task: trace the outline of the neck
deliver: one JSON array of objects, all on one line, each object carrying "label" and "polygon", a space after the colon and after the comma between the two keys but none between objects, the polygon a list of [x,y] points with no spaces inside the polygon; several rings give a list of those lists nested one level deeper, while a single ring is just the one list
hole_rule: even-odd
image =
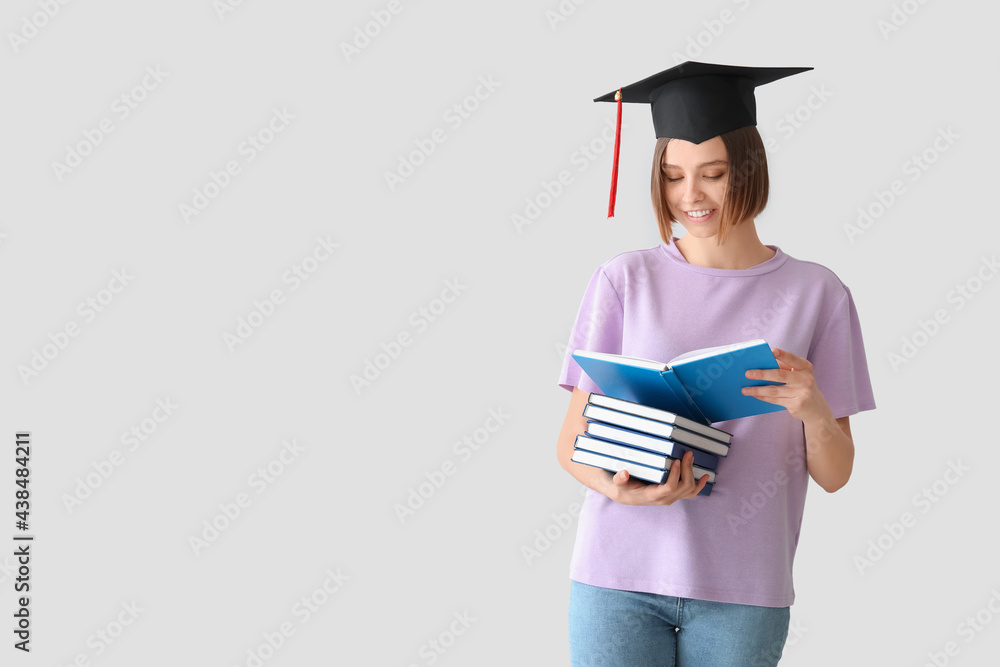
[{"label": "neck", "polygon": [[723,244],[717,245],[716,235],[709,237],[701,238],[688,234],[676,242],[677,248],[689,264],[712,268],[739,270],[750,268],[771,259],[776,253],[761,242],[758,238],[753,220],[748,220],[731,228]]}]

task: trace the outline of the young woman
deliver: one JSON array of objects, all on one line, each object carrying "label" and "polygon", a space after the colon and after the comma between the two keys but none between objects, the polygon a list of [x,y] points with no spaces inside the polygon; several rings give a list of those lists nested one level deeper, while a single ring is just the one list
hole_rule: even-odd
[{"label": "young woman", "polygon": [[[778,247],[760,242],[754,219],[767,205],[768,183],[765,149],[755,126],[753,87],[787,75],[789,71],[686,63],[640,83],[638,92],[620,89],[626,102],[631,91],[652,104],[657,135],[650,190],[662,243],[651,248],[620,253],[596,268],[584,295],[558,383],[573,393],[557,445],[559,463],[589,489],[579,521],[572,562],[569,631],[573,665],[739,666],[776,665],[784,646],[793,599],[792,570],[809,476],[828,492],[839,490],[849,480],[855,451],[848,416],[875,407],[857,313],[849,289],[828,268],[790,257]],[[747,378],[785,383],[744,389],[744,393],[786,409],[713,425],[734,435],[729,455],[718,463],[718,479],[710,496],[698,496],[708,478],[694,479],[690,452],[673,464],[665,484],[650,484],[571,461],[575,438],[587,428],[582,414],[590,392],[602,393],[570,356],[579,349],[665,361],[687,351],[759,338],[768,341],[781,368],[750,371]],[[674,221],[686,229],[682,239],[672,235]]]}]

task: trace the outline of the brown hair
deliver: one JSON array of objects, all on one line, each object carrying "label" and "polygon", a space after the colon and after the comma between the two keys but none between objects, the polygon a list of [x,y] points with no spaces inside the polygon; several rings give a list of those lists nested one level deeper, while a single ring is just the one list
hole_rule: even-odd
[{"label": "brown hair", "polygon": [[[769,183],[765,148],[756,126],[747,126],[720,135],[725,145],[729,163],[727,185],[722,206],[717,244],[722,244],[730,228],[744,220],[754,218],[764,210],[768,199]],[[661,237],[666,244],[672,243],[672,223],[677,221],[666,200],[665,191],[666,176],[662,164],[670,138],[658,138],[654,150],[651,180],[651,198]]]}]

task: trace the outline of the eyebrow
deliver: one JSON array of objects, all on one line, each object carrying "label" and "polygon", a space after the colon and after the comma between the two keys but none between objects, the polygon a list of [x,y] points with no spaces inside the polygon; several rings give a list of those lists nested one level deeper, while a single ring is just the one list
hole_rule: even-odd
[{"label": "eyebrow", "polygon": [[[725,165],[729,163],[725,160],[715,160],[699,164],[696,168],[700,168],[708,166]],[[681,167],[674,165],[670,164],[666,164],[662,167],[669,169],[669,168],[680,169]]]}]

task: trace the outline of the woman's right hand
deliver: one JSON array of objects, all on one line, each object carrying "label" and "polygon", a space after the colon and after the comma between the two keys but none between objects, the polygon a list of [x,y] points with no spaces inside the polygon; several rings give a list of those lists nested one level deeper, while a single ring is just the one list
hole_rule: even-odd
[{"label": "woman's right hand", "polygon": [[663,484],[654,484],[631,478],[625,469],[611,476],[612,485],[604,494],[616,502],[629,505],[671,505],[677,500],[695,497],[699,494],[707,483],[709,475],[705,474],[699,481],[694,478],[692,452],[686,452],[680,461],[674,460],[667,478]]}]

